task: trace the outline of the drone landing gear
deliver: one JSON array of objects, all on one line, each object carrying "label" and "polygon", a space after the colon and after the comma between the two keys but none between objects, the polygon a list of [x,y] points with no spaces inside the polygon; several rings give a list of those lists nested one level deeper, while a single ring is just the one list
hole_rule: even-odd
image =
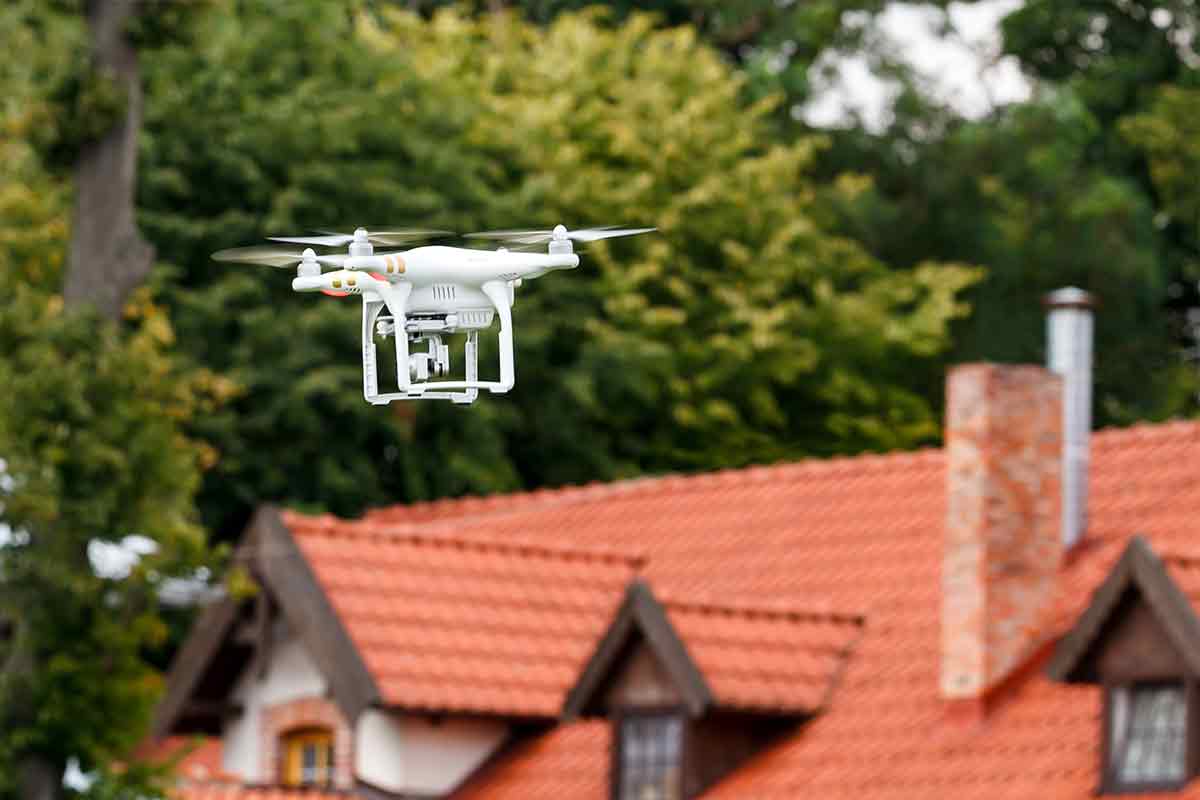
[{"label": "drone landing gear", "polygon": [[[477,398],[480,389],[502,394],[511,389],[515,381],[510,302],[507,285],[489,282],[482,289],[492,301],[499,318],[500,381],[479,381],[478,376],[478,328],[490,325],[492,312],[478,310],[447,314],[406,316],[403,308],[409,292],[384,294],[384,300],[373,300],[364,295],[362,339],[364,398],[372,404],[386,404],[394,400],[419,399],[446,399],[458,404],[470,404]],[[396,337],[396,372],[399,391],[379,394],[375,334]],[[455,333],[465,329],[464,368],[465,380],[428,380],[447,375],[450,369],[449,347],[442,342],[442,335]],[[425,351],[412,352],[420,345],[426,345]],[[385,308],[392,316],[381,316]]]}]

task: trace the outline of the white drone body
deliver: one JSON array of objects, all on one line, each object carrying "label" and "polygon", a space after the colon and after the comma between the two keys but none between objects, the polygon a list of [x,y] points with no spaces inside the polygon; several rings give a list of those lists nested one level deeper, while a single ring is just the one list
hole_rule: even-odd
[{"label": "white drone body", "polygon": [[[216,260],[239,261],[283,267],[300,262],[291,288],[298,292],[321,292],[335,296],[358,295],[362,296],[362,353],[364,398],[373,405],[411,399],[444,399],[465,405],[474,402],[481,389],[500,394],[509,391],[515,383],[512,313],[514,290],[526,281],[556,270],[572,269],[580,265],[571,240],[591,241],[653,230],[608,228],[571,231],[560,225],[552,231],[504,231],[470,234],[477,237],[503,239],[524,247],[548,241],[548,252],[485,250],[443,246],[427,246],[376,254],[372,242],[392,243],[446,233],[408,230],[371,234],[361,227],[352,235],[339,234],[310,237],[278,237],[272,241],[331,247],[349,243],[349,253],[320,255],[310,248],[298,253],[265,248],[240,248],[214,253]],[[480,381],[478,369],[478,331],[490,328],[498,316],[499,381]],[[395,338],[397,391],[380,393],[375,336]],[[450,352],[442,337],[465,332],[464,380],[440,380],[450,372]],[[322,264],[338,267],[334,271],[322,272]]]}]

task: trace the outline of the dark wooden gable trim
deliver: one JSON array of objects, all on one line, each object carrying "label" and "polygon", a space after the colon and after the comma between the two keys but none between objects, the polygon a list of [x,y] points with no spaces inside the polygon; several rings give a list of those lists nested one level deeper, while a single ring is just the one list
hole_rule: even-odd
[{"label": "dark wooden gable trim", "polygon": [[648,585],[640,579],[635,579],[630,584],[614,619],[565,700],[563,713],[566,718],[573,719],[584,715],[598,699],[598,695],[634,636],[640,633],[654,654],[658,657],[684,698],[687,711],[694,717],[699,717],[713,704],[714,698],[702,674],[688,653],[684,644],[670,623],[665,610],[653,595]]},{"label": "dark wooden gable trim", "polygon": [[[170,734],[185,712],[205,673],[229,638],[235,635],[243,600],[226,596],[205,608],[194,623],[168,669],[164,697],[157,706],[151,732],[154,737],[160,738]],[[259,531],[252,524],[243,536],[234,554],[233,564],[250,567],[253,554],[258,547]]]},{"label": "dark wooden gable trim", "polygon": [[1047,668],[1047,675],[1054,681],[1095,683],[1095,677],[1086,676],[1084,669],[1102,631],[1112,618],[1127,590],[1136,590],[1152,610],[1194,675],[1200,676],[1200,621],[1186,596],[1178,587],[1148,542],[1142,536],[1135,536],[1110,574],[1095,592],[1089,605],[1069,632],[1061,639]]},{"label": "dark wooden gable trim", "polygon": [[256,566],[289,626],[302,641],[319,668],[329,681],[334,700],[351,724],[366,707],[381,704],[381,695],[374,679],[283,520],[277,507],[265,506],[256,512],[252,525],[259,533],[259,545],[256,551]]},{"label": "dark wooden gable trim", "polygon": [[186,640],[177,653],[168,671],[164,696],[157,707],[151,734],[156,738],[161,738],[171,733],[176,723],[183,714],[207,668],[216,656],[221,646],[234,629],[238,616],[240,603],[232,598],[226,597],[204,609],[192,627]]},{"label": "dark wooden gable trim", "polygon": [[168,673],[166,693],[157,710],[152,733],[157,737],[169,735],[184,715],[202,679],[224,646],[230,645],[248,629],[252,631],[256,653],[252,666],[261,675],[269,655],[269,624],[275,613],[281,613],[329,682],[335,702],[352,723],[365,707],[380,703],[380,694],[369,671],[276,508],[267,506],[257,510],[235,555],[235,563],[246,567],[261,584],[252,621],[239,623],[243,606],[250,601],[226,597],[203,611],[175,658]]}]

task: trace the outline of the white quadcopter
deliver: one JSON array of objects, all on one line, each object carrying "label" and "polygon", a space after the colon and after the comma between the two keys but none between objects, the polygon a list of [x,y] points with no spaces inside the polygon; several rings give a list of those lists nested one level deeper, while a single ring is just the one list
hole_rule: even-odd
[{"label": "white quadcopter", "polygon": [[[444,246],[430,246],[376,253],[372,245],[397,246],[452,234],[445,231],[409,229],[370,232],[360,227],[352,234],[331,234],[307,237],[270,237],[270,241],[309,246],[300,252],[269,246],[234,248],[213,253],[213,259],[285,268],[299,264],[291,287],[298,292],[322,292],[333,296],[362,295],[362,349],[364,398],[375,405],[403,399],[447,399],[460,404],[473,403],[482,388],[498,394],[510,391],[515,381],[511,309],[516,286],[554,270],[573,269],[580,264],[571,240],[585,242],[649,232],[655,228],[618,228],[614,226],[570,231],[560,224],[552,230],[515,230],[482,232],[466,235],[513,244],[513,252],[503,247],[493,251]],[[478,380],[478,331],[489,327],[499,315],[499,381]],[[375,337],[395,337],[397,388],[395,392],[379,393]],[[464,380],[435,380],[450,375],[450,354],[442,336],[465,332]],[[318,254],[311,247],[335,248],[349,244],[348,253]],[[548,253],[534,253],[522,249],[548,243]],[[333,265],[338,269],[322,273],[322,265]],[[425,352],[412,352],[419,345],[426,345]]]}]

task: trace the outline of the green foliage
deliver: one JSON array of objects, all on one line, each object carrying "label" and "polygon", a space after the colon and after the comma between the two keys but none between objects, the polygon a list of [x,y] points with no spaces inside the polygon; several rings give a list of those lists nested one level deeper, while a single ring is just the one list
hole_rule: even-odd
[{"label": "green foliage", "polygon": [[1126,138],[1146,154],[1150,173],[1162,209],[1168,221],[1176,224],[1181,235],[1188,236],[1184,244],[1189,255],[1185,276],[1191,280],[1200,280],[1200,184],[1196,181],[1200,171],[1200,116],[1196,113],[1200,106],[1200,89],[1166,85],[1156,93],[1153,101],[1145,111],[1124,118],[1121,129]]},{"label": "green foliage", "polygon": [[7,286],[23,281],[52,291],[60,286],[67,231],[68,190],[61,178],[49,171],[42,157],[49,141],[57,137],[56,107],[50,98],[53,89],[72,74],[58,54],[78,46],[82,27],[79,20],[53,13],[29,1],[0,5],[0,28],[10,52],[20,52],[27,57],[7,59],[0,68],[0,168],[5,176],[0,182],[0,284]]},{"label": "green foliage", "polygon": [[[200,46],[170,44],[143,61],[148,96],[139,200],[141,228],[175,270],[158,274],[185,355],[229,378],[236,389],[221,412],[197,420],[193,430],[221,453],[216,469],[208,474],[200,499],[207,520],[222,530],[237,531],[251,505],[272,498],[353,515],[365,505],[399,498],[518,487],[519,483],[490,424],[500,409],[474,409],[415,439],[412,406],[390,410],[368,407],[361,399],[358,304],[291,294],[286,274],[217,265],[208,259],[212,250],[283,232],[343,224],[434,224],[457,228],[479,227],[480,210],[503,169],[476,154],[462,132],[472,104],[419,80],[404,57],[368,53],[346,8],[331,3],[247,4],[204,16],[193,35]],[[447,468],[433,469],[433,454],[445,456]]]},{"label": "green foliage", "polygon": [[829,234],[816,208],[809,168],[816,141],[772,144],[767,118],[774,101],[740,105],[742,79],[687,29],[655,30],[649,17],[633,16],[617,28],[597,25],[595,15],[561,15],[544,31],[508,19],[473,23],[446,12],[433,19],[434,37],[412,16],[392,15],[393,46],[412,53],[419,70],[442,81],[461,80],[483,101],[470,137],[496,161],[518,165],[522,177],[512,185],[520,216],[550,224],[557,219],[649,220],[662,234],[637,249],[595,248],[573,287],[550,280],[534,285],[520,308],[524,352],[535,378],[521,387],[522,406],[532,411],[513,441],[527,468],[544,470],[534,480],[582,480],[581,457],[541,430],[542,402],[570,409],[611,460],[605,472],[739,464],[806,452],[906,446],[937,435],[932,410],[914,394],[913,370],[946,346],[946,323],[966,311],[954,298],[974,277],[968,269],[930,265],[898,277],[850,241]]},{"label": "green foliage", "polygon": [[[190,498],[198,479],[194,447],[178,439],[179,416],[195,404],[172,364],[166,319],[144,305],[138,333],[128,336],[94,317],[64,317],[58,300],[48,294],[60,285],[68,229],[69,185],[45,160],[66,121],[54,97],[77,63],[61,54],[78,51],[83,29],[77,10],[20,2],[0,7],[0,23],[9,51],[23,54],[0,67],[0,167],[0,283],[10,295],[0,315],[0,528],[0,646],[0,798],[13,796],[17,760],[32,752],[58,766],[72,755],[101,774],[89,795],[152,797],[154,783],[140,766],[115,774],[110,768],[140,734],[146,714],[157,696],[158,679],[144,657],[160,645],[166,631],[154,612],[153,587],[195,557],[200,536]],[[157,539],[163,549],[124,580],[102,580],[93,575],[85,551],[90,540],[118,540],[132,531]]]},{"label": "green foliage", "polygon": [[837,169],[857,167],[872,176],[839,210],[845,229],[881,258],[901,266],[925,258],[962,260],[987,266],[987,279],[970,292],[974,314],[956,326],[953,360],[1042,361],[1044,343],[1040,296],[1062,285],[1079,285],[1095,293],[1102,306],[1097,318],[1097,412],[1101,425],[1178,412],[1180,396],[1167,388],[1185,375],[1162,305],[1167,279],[1158,256],[1153,206],[1135,180],[1104,170],[1089,157],[1099,124],[1070,91],[1063,91],[978,123],[953,125],[944,136],[928,141],[894,128],[882,139],[841,140]]},{"label": "green foliage", "polygon": [[[0,615],[14,630],[0,657],[0,775],[13,776],[15,759],[32,751],[58,764],[75,755],[86,769],[108,764],[132,746],[157,695],[159,681],[142,654],[161,643],[167,632],[157,615],[157,589],[172,575],[189,574],[204,553],[202,532],[196,523],[192,496],[198,484],[202,449],[181,436],[180,425],[207,402],[202,377],[181,374],[168,356],[171,328],[151,305],[140,309],[137,327],[130,335],[90,314],[62,314],[60,301],[18,287],[12,302],[0,310],[0,451],[4,455],[2,511],[6,535],[0,550]],[[124,577],[96,575],[87,554],[94,541],[119,541],[130,535],[148,537],[158,546]]]},{"label": "green foliage", "polygon": [[[1194,128],[1193,54],[1184,33],[1197,27],[1196,7],[1191,3],[1067,2],[1032,0],[1004,20],[1005,49],[1039,80],[1033,98],[972,122],[930,102],[910,83],[897,104],[895,120],[880,136],[857,129],[831,134],[832,147],[821,156],[824,175],[860,173],[849,203],[833,198],[841,229],[883,261],[902,268],[929,258],[972,262],[987,268],[987,278],[967,294],[975,312],[956,326],[951,360],[1041,361],[1044,342],[1038,296],[1061,285],[1079,284],[1098,296],[1096,418],[1101,426],[1196,412],[1200,379],[1182,355],[1195,344],[1183,332],[1184,314],[1200,300],[1194,290],[1200,253],[1196,213],[1188,209],[1191,187],[1184,175],[1195,170],[1188,138]],[[1179,87],[1151,88],[1160,81],[1178,81]]]},{"label": "green foliage", "polygon": [[1030,0],[1003,21],[1005,50],[1019,57],[1024,67],[1039,78],[1073,88],[1102,123],[1109,125],[1143,102],[1146,90],[1158,84],[1177,81],[1194,66],[1198,51],[1194,37],[1198,13],[1194,0],[1098,0],[1066,2],[1059,0]]},{"label": "green foliage", "polygon": [[[745,96],[757,99],[776,94],[785,100],[777,106],[776,120],[784,130],[796,128],[790,117],[790,108],[811,98],[813,91],[808,70],[820,56],[831,49],[854,50],[863,47],[864,26],[848,22],[863,20],[887,7],[887,0],[805,0],[801,2],[781,2],[777,0],[741,0],[732,3],[715,0],[611,0],[601,3],[591,0],[408,0],[402,5],[429,18],[448,6],[482,18],[507,7],[539,26],[549,26],[559,15],[603,8],[601,23],[621,25],[633,15],[652,20],[660,28],[689,27],[705,43],[741,72]],[[367,0],[365,7],[378,13],[389,4]]]}]

